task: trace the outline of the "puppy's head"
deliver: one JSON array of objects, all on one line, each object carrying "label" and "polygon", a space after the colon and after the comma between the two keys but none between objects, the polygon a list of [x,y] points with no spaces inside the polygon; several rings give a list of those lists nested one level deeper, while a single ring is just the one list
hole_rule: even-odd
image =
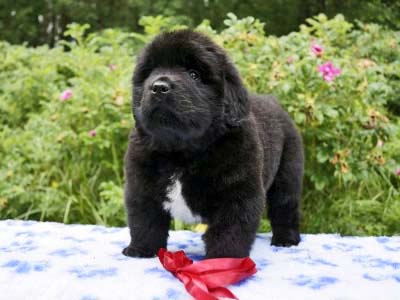
[{"label": "puppy's head", "polygon": [[138,58],[133,78],[134,89],[133,94],[133,111],[138,126],[158,141],[180,142],[185,141],[190,142],[203,137],[219,127],[236,126],[241,119],[245,117],[248,112],[247,94],[236,69],[229,60],[224,51],[207,37],[199,33],[188,30],[181,30],[161,34],[148,44]]}]

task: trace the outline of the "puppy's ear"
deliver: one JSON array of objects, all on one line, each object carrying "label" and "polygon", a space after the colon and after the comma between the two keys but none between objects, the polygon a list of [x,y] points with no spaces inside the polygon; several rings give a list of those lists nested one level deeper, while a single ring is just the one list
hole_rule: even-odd
[{"label": "puppy's ear", "polygon": [[224,97],[223,101],[224,109],[224,118],[227,124],[231,126],[238,126],[241,120],[247,116],[249,112],[249,106],[248,95],[247,91],[244,86],[236,69],[230,62],[228,62],[223,75],[224,79]]},{"label": "puppy's ear", "polygon": [[147,45],[137,57],[134,72],[132,78],[132,89],[133,87],[132,96],[131,108],[135,120],[138,122],[139,119],[137,115],[139,113],[136,111],[141,105],[141,101],[143,94],[143,83],[149,75],[151,71],[151,65],[147,54],[148,50],[147,51],[148,46]]}]

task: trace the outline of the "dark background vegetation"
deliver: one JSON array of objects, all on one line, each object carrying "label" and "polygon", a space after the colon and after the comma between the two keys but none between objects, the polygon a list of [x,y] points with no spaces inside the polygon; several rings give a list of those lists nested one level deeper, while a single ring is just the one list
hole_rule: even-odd
[{"label": "dark background vegetation", "polygon": [[143,29],[139,22],[141,16],[152,15],[174,16],[181,19],[180,23],[191,26],[198,25],[203,19],[209,19],[213,27],[218,30],[223,27],[223,20],[228,12],[233,12],[240,18],[248,16],[252,16],[265,23],[266,33],[280,36],[296,30],[308,18],[322,12],[331,18],[341,12],[348,21],[358,20],[383,24],[393,29],[400,29],[400,1],[392,0],[367,0],[363,1],[353,0],[170,0],[87,0],[83,1],[69,0],[0,0],[0,40],[6,40],[12,43],[28,42],[32,46],[43,44],[54,45],[56,41],[60,39],[67,25],[73,22],[91,24],[91,31],[97,31],[107,28],[119,28],[140,33]]}]

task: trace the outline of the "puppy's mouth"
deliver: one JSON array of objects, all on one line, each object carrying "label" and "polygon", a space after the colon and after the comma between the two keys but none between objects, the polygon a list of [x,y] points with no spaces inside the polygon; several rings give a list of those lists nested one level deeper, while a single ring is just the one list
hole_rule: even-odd
[{"label": "puppy's mouth", "polygon": [[173,128],[180,127],[181,123],[175,111],[167,105],[162,103],[158,103],[150,106],[151,107],[142,107],[141,112],[141,118],[145,127],[150,130],[168,128]]}]

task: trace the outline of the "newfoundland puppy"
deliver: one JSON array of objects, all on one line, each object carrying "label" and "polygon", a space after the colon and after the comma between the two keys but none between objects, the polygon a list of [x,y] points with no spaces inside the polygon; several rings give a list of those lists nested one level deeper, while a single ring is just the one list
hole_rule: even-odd
[{"label": "newfoundland puppy", "polygon": [[206,258],[229,257],[244,257],[249,255],[264,209],[266,205],[273,232],[271,244],[277,246],[290,246],[299,244],[299,202],[302,188],[303,166],[303,150],[301,138],[290,118],[272,96],[252,95],[246,90],[236,68],[229,59],[224,51],[205,35],[189,30],[181,30],[159,34],[139,55],[133,77],[133,113],[136,125],[131,134],[125,158],[125,202],[131,239],[130,245],[123,250],[123,254],[134,257],[153,257],[159,248],[166,247],[170,222],[172,217],[180,218],[187,222],[189,218],[209,224],[203,238],[206,248]]}]

